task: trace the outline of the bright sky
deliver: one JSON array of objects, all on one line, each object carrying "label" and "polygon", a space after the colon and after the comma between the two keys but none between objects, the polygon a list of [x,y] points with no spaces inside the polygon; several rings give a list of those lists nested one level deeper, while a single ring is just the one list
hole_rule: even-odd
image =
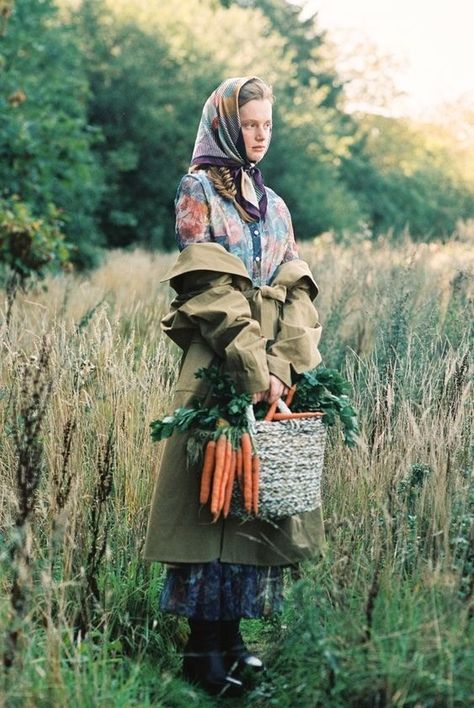
[{"label": "bright sky", "polygon": [[402,63],[403,67],[396,76],[397,86],[409,94],[408,98],[394,107],[400,111],[414,113],[431,110],[445,101],[451,101],[464,94],[474,95],[474,0],[372,0],[309,0],[308,7],[317,10],[321,27],[330,31],[335,30],[335,39],[346,35],[340,30],[351,30],[359,39],[365,37],[379,46],[381,52],[391,54]]}]

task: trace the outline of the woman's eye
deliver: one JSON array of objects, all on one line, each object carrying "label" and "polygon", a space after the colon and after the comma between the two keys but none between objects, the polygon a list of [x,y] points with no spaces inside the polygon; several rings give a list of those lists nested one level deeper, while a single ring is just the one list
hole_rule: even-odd
[{"label": "woman's eye", "polygon": [[[242,127],[245,128],[254,128],[258,127],[258,124],[254,123],[244,123]],[[263,127],[270,130],[272,129],[272,124],[270,123],[265,123]]]}]

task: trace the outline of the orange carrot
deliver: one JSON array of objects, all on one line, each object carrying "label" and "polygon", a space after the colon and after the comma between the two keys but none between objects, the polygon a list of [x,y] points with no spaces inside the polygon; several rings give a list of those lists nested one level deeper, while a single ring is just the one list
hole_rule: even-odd
[{"label": "orange carrot", "polygon": [[200,495],[200,504],[206,504],[209,499],[211,489],[212,475],[214,470],[216,449],[216,441],[210,440],[207,444],[204,455],[203,465],[201,474]]},{"label": "orange carrot", "polygon": [[252,459],[252,503],[254,514],[257,515],[259,506],[259,492],[260,470],[260,460],[258,455],[254,455]]},{"label": "orange carrot", "polygon": [[214,478],[213,476],[211,503],[211,514],[218,514],[219,503],[220,499],[220,493],[225,464],[227,445],[227,439],[225,435],[221,434],[216,444]]},{"label": "orange carrot", "polygon": [[242,451],[240,445],[239,446],[236,452],[236,474],[238,483],[241,490],[242,490]]},{"label": "orange carrot", "polygon": [[242,458],[243,464],[243,488],[244,504],[245,510],[249,513],[251,512],[252,504],[252,448],[251,439],[249,433],[245,432],[241,437]]},{"label": "orange carrot", "polygon": [[324,416],[322,412],[298,412],[294,413],[275,413],[273,420],[278,421],[296,419],[311,418],[316,417],[320,417]]},{"label": "orange carrot", "polygon": [[228,516],[230,509],[236,471],[236,464],[237,454],[235,450],[232,450],[232,457],[229,476],[227,481],[223,511],[224,519]]},{"label": "orange carrot", "polygon": [[273,420],[273,417],[277,408],[278,401],[274,401],[276,402],[272,403],[267,412],[264,418],[264,421],[269,421]]},{"label": "orange carrot", "polygon": [[233,452],[231,441],[227,440],[225,466],[221,484],[219,502],[218,512],[220,513],[223,509],[225,501],[226,490],[228,481],[230,474],[232,462]]},{"label": "orange carrot", "polygon": [[296,384],[294,384],[289,390],[286,396],[285,400],[285,404],[289,407],[291,404],[293,400],[294,396],[296,392]]}]

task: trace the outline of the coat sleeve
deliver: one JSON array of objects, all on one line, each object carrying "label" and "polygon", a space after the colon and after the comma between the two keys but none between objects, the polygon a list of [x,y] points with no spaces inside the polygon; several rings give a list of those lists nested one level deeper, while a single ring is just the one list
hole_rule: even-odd
[{"label": "coat sleeve", "polygon": [[200,180],[192,175],[185,175],[181,181],[175,202],[176,218],[176,235],[179,248],[183,252],[179,258],[187,264],[188,272],[184,271],[180,276],[171,279],[171,284],[179,294],[173,305],[177,310],[162,321],[162,327],[172,339],[185,349],[193,330],[198,332],[216,354],[223,359],[225,367],[242,392],[253,393],[268,389],[269,374],[266,356],[266,340],[262,335],[259,323],[252,318],[249,302],[235,283],[240,280],[236,273],[228,273],[224,262],[220,271],[201,270],[204,261],[215,263],[224,257],[221,247],[212,242],[210,208]]},{"label": "coat sleeve", "polygon": [[287,284],[287,293],[285,301],[281,308],[278,323],[277,336],[268,348],[267,359],[269,371],[290,387],[297,375],[316,367],[321,361],[318,345],[321,334],[321,328],[317,311],[312,301],[316,297],[317,287],[310,273],[299,278],[293,283]]},{"label": "coat sleeve", "polygon": [[234,284],[234,277],[229,274],[206,271],[195,271],[187,276],[181,276],[180,281],[183,288],[183,295],[177,297],[172,304],[172,312],[162,320],[162,328],[177,344],[185,348],[197,331],[212,350],[224,361],[225,369],[233,378],[238,388],[243,392],[252,393],[268,389],[269,375],[266,353],[266,340],[262,335],[258,322],[252,318],[249,304],[243,293]]}]

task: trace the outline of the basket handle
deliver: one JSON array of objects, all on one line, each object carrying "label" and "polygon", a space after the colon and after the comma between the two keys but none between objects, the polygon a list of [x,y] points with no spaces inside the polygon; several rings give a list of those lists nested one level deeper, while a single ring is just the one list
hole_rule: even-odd
[{"label": "basket handle", "polygon": [[283,400],[280,398],[272,404],[269,408],[264,418],[265,421],[270,422],[274,420],[274,417],[278,409],[282,413],[289,414],[293,413]]},{"label": "basket handle", "polygon": [[281,397],[270,406],[264,419],[266,421],[273,421],[277,408],[280,412],[288,415],[292,413],[289,407],[290,406],[296,392],[296,384],[293,384],[287,393],[284,402]]},{"label": "basket handle", "polygon": [[284,401],[280,398],[270,406],[264,419],[266,422],[271,422],[283,420],[287,420],[307,418],[322,417],[325,413],[312,411],[295,413],[290,410],[289,405],[293,399],[296,388],[295,384],[290,390]]},{"label": "basket handle", "polygon": [[[291,411],[283,400],[281,398],[274,402],[270,407],[264,419],[266,421],[273,421],[273,416],[277,410],[287,415],[293,415]],[[253,431],[256,421],[253,407],[254,406],[250,405],[246,407],[246,415],[250,431]],[[271,418],[268,417],[269,413],[271,413]]]}]

